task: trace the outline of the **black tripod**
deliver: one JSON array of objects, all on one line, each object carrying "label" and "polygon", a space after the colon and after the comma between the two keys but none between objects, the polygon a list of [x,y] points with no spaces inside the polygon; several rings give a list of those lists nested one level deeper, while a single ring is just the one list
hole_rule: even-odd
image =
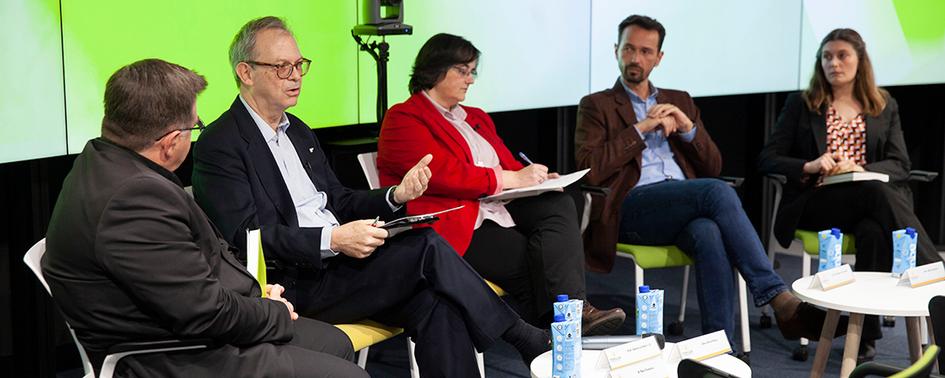
[{"label": "black tripod", "polygon": [[359,46],[361,51],[366,51],[373,57],[377,65],[377,96],[376,105],[377,125],[374,131],[375,136],[379,135],[379,130],[388,106],[387,85],[387,63],[389,60],[389,45],[383,36],[380,43],[376,42],[367,43],[363,41],[361,37],[357,35],[352,30],[352,36]]}]

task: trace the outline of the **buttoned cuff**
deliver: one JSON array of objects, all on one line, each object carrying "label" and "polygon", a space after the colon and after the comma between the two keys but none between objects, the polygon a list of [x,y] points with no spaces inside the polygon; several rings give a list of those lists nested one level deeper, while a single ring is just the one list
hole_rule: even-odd
[{"label": "buttoned cuff", "polygon": [[394,196],[393,197],[393,192],[396,188],[396,185],[389,188],[385,196],[385,200],[388,204],[392,212],[395,212],[400,210],[403,206],[404,205],[397,205],[391,200]]},{"label": "buttoned cuff", "polygon": [[696,134],[697,127],[696,127],[695,123],[692,128],[687,132],[683,133],[678,133],[680,139],[687,143],[692,142]]},{"label": "buttoned cuff", "polygon": [[324,226],[321,231],[320,250],[320,254],[322,259],[337,256],[338,252],[333,251],[331,248],[331,238],[333,230],[336,226]]}]

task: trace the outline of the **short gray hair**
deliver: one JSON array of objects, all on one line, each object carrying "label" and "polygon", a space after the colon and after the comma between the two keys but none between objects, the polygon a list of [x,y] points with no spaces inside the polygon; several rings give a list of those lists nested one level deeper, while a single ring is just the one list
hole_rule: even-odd
[{"label": "short gray hair", "polygon": [[230,46],[229,53],[229,59],[238,87],[242,84],[239,77],[236,73],[236,68],[239,63],[250,60],[254,60],[255,56],[255,45],[257,36],[259,32],[270,29],[276,29],[292,34],[283,19],[273,16],[268,16],[254,19],[243,25],[234,38]]}]

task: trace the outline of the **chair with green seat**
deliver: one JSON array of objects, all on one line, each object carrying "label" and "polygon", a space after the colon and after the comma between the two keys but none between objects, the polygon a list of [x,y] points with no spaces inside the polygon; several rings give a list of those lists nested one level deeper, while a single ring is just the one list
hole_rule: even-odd
[{"label": "chair with green seat", "polygon": [[925,351],[921,358],[912,365],[904,369],[874,362],[867,362],[856,367],[851,373],[849,378],[861,378],[869,376],[877,376],[895,378],[913,378],[942,377],[932,373],[936,358],[940,352],[940,348],[935,345],[930,345]]},{"label": "chair with green seat", "polygon": [[[765,178],[772,191],[773,201],[771,205],[771,214],[767,226],[768,236],[767,247],[769,259],[774,263],[776,253],[783,253],[794,248],[794,243],[800,243],[802,262],[802,278],[811,275],[811,267],[812,256],[819,256],[819,243],[817,231],[798,229],[794,232],[794,242],[786,249],[780,247],[774,235],[774,227],[783,193],[783,187],[787,182],[786,176],[777,174],[766,174]],[[930,182],[936,178],[939,173],[919,170],[911,170],[909,177],[909,182]],[[842,255],[855,255],[856,251],[855,244],[855,239],[852,234],[844,234],[841,250]],[[793,351],[792,358],[799,361],[807,361],[809,354],[807,347],[809,341],[804,337],[800,341],[800,346]],[[771,322],[768,307],[762,308],[761,323],[763,328],[770,326]],[[887,327],[893,327],[895,323],[894,317],[883,317],[883,325]]]},{"label": "chair with green seat", "polygon": [[[635,279],[634,294],[640,286],[644,285],[644,269],[683,267],[683,280],[680,298],[680,312],[677,319],[666,328],[666,332],[671,335],[679,335],[683,333],[688,292],[690,266],[695,263],[690,257],[677,247],[673,245],[663,246],[654,246],[617,243],[616,248],[617,256],[633,259],[635,267]],[[742,352],[747,360],[751,349],[747,305],[747,291],[746,284],[741,274],[736,271],[739,299],[739,314]],[[586,229],[589,222],[592,196],[605,196],[610,193],[608,188],[581,185],[585,205],[582,212],[580,226],[582,234]],[[743,181],[743,178],[725,177],[720,177],[734,187],[739,187]]]}]

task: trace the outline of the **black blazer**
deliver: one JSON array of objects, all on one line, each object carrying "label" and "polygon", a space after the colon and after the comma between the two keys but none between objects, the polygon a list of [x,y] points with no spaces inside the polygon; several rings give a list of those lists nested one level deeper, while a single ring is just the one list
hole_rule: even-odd
[{"label": "black blazer", "polygon": [[[788,96],[774,129],[762,151],[759,161],[759,170],[763,173],[783,174],[788,179],[775,224],[775,236],[783,246],[789,245],[807,200],[813,191],[817,176],[803,180],[803,164],[824,154],[826,147],[826,109],[822,109],[820,114],[810,111],[799,92]],[[888,174],[891,182],[899,188],[901,193],[911,199],[911,193],[906,184],[911,166],[901,128],[897,102],[887,94],[887,105],[879,116],[866,116],[866,170]]]},{"label": "black blazer", "polygon": [[[291,264],[321,268],[320,244],[322,228],[300,228],[291,196],[267,144],[254,121],[240,99],[236,98],[231,106],[201,134],[194,149],[193,187],[196,200],[222,232],[225,238],[239,248],[245,249],[245,230],[260,228],[265,256]],[[333,213],[341,224],[354,220],[375,218],[393,219],[395,215],[386,201],[387,188],[370,191],[353,190],[345,187],[338,181],[314,135],[306,124],[293,115],[287,113],[290,124],[286,131],[316,188],[326,193],[328,200],[327,209]]]},{"label": "black blazer", "polygon": [[101,139],[88,142],[64,182],[47,233],[47,249],[41,267],[56,301],[98,370],[107,348],[117,343],[190,338],[210,338],[221,345],[209,350],[127,357],[121,364],[137,376],[239,376],[239,366],[258,366],[291,375],[279,362],[263,356],[264,349],[242,349],[247,346],[290,340],[295,329],[284,304],[261,298],[259,286],[228,249],[228,245],[217,232],[174,174],[134,152]]}]

